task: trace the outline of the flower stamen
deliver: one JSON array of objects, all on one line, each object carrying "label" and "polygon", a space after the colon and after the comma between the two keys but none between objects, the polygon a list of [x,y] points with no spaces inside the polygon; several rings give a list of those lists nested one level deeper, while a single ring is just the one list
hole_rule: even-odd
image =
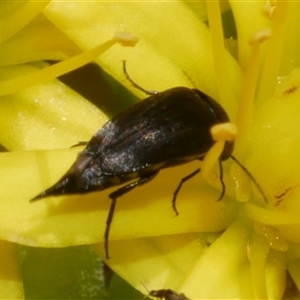
[{"label": "flower stamen", "polygon": [[211,35],[212,51],[213,58],[217,84],[220,102],[221,104],[226,103],[226,99],[232,97],[231,93],[228,88],[227,77],[228,79],[228,72],[226,63],[225,52],[224,40],[223,35],[223,30],[221,18],[221,14],[219,1],[206,1],[207,10],[210,30]]},{"label": "flower stamen", "polygon": [[50,80],[74,70],[94,60],[118,42],[124,46],[128,46],[132,47],[138,42],[138,38],[135,37],[128,33],[123,33],[117,32],[113,38],[95,47],[80,54],[58,63],[45,68],[35,73],[13,79],[0,82],[0,96],[12,94],[20,91],[26,88],[43,83]]},{"label": "flower stamen", "polygon": [[262,43],[270,38],[271,34],[270,29],[266,29],[255,34],[249,41],[250,46],[252,47],[247,69],[246,70],[245,78],[238,110],[237,119],[236,123],[239,131],[239,134],[237,138],[237,146],[236,151],[240,157],[243,152],[246,146],[246,139],[252,117],[252,111],[258,79],[259,74],[260,62],[260,47],[261,43]]},{"label": "flower stamen", "polygon": [[286,27],[288,12],[288,1],[278,1],[276,4],[276,9],[274,15],[272,19],[272,37],[269,42],[264,66],[263,65],[261,80],[258,89],[258,94],[257,101],[259,102],[268,99],[273,96],[277,82],[281,62],[281,58],[286,32]]}]

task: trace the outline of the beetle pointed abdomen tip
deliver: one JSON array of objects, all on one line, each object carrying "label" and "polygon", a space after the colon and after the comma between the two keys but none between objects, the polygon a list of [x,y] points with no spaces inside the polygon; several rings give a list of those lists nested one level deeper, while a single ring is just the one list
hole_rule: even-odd
[{"label": "beetle pointed abdomen tip", "polygon": [[56,196],[60,196],[66,194],[72,194],[79,193],[82,191],[77,187],[76,182],[76,178],[73,177],[75,176],[65,175],[61,180],[51,187],[45,190],[30,200],[30,202],[34,202],[47,197]]},{"label": "beetle pointed abdomen tip", "polygon": [[64,194],[63,188],[64,188],[61,184],[57,184],[45,190],[30,200],[30,202],[34,202],[42,199],[47,197],[56,196],[63,194]]},{"label": "beetle pointed abdomen tip", "polygon": [[34,197],[35,198],[30,199],[29,203],[30,202],[35,202],[44,198],[48,196],[51,196],[49,195],[48,195],[45,191],[41,193]]}]

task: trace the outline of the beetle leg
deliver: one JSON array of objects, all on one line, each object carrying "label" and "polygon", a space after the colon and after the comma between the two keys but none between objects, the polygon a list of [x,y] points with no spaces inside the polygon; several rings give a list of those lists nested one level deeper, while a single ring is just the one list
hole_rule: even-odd
[{"label": "beetle leg", "polygon": [[183,184],[190,179],[196,175],[200,172],[200,168],[198,169],[195,170],[195,171],[183,178],[181,180],[178,186],[174,192],[173,195],[172,203],[172,207],[177,217],[179,215],[178,211],[176,207],[176,202],[177,196],[179,192],[180,191]]},{"label": "beetle leg", "polygon": [[148,182],[154,178],[158,173],[158,171],[145,175],[138,180],[120,188],[109,195],[109,197],[112,201],[107,218],[106,223],[106,227],[104,237],[104,246],[105,250],[106,258],[109,259],[108,242],[110,230],[110,227],[112,222],[116,204],[117,199],[123,195],[129,192],[136,187],[143,184]]},{"label": "beetle leg", "polygon": [[71,146],[71,148],[79,146],[83,146],[88,144],[90,142],[86,141],[80,141],[76,144]]},{"label": "beetle leg", "polygon": [[[222,188],[221,194],[218,199],[217,202],[221,201],[224,196],[226,191],[226,187],[223,179],[223,172],[222,159],[220,156],[218,160],[219,166],[219,171],[220,169],[219,176],[219,180],[221,184],[221,188]],[[201,160],[200,158],[199,160]]]}]

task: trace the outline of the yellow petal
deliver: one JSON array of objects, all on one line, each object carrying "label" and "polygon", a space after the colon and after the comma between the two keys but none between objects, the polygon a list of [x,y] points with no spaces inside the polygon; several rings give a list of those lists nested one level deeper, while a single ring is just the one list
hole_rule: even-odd
[{"label": "yellow petal", "polygon": [[[60,247],[81,244],[89,244],[103,241],[105,223],[110,202],[108,194],[116,188],[105,191],[80,196],[58,197],[45,199],[32,203],[28,201],[54,183],[61,177],[75,159],[79,147],[65,150],[41,151],[31,151],[4,153],[0,155],[3,184],[0,200],[1,211],[0,224],[0,238],[32,246],[49,247]],[[110,240],[121,239],[204,231],[220,231],[227,227],[235,216],[236,212],[236,207],[234,203],[226,201],[217,202],[218,194],[211,191],[198,177],[187,183],[179,197],[177,206],[180,214],[175,218],[171,205],[172,194],[183,175],[190,173],[198,163],[193,163],[179,168],[179,173],[174,175],[171,169],[163,171],[159,178],[142,187],[135,190],[119,199],[111,230]],[[118,250],[111,246],[111,256],[118,257]],[[199,192],[204,196],[199,199]],[[163,192],[160,186],[164,186]]]},{"label": "yellow petal", "polygon": [[298,289],[299,291],[300,287],[300,259],[298,258],[291,258],[293,259],[289,259],[288,264],[288,269],[290,273],[292,278]]},{"label": "yellow petal", "polygon": [[268,256],[266,263],[266,279],[267,291],[268,299],[281,299],[283,296],[286,286],[286,259],[285,254],[277,251],[271,251]]},{"label": "yellow petal", "polygon": [[249,226],[241,220],[237,220],[205,251],[204,255],[200,256],[196,261],[193,269],[182,286],[182,290],[193,299],[236,299],[253,298],[252,291],[251,281],[249,277],[249,266],[247,266],[247,259],[246,250],[249,237]]},{"label": "yellow petal", "polygon": [[[33,149],[44,149],[70,147],[76,144],[80,141],[87,141],[104,123],[108,119],[105,115],[89,102],[69,88],[57,80],[45,83],[28,89],[19,93],[1,97],[0,102],[0,116],[1,120],[0,129],[1,133],[0,140],[1,144],[10,150]],[[8,78],[18,75],[27,74],[38,72],[39,69],[31,66],[22,65],[13,67],[5,67],[0,70],[0,76]]]},{"label": "yellow petal", "polygon": [[50,1],[48,0],[39,2],[28,0],[30,1],[26,1],[18,3],[14,2],[11,6],[4,2],[1,3],[0,12],[0,43],[10,38],[35,18],[43,9]]},{"label": "yellow petal", "polygon": [[6,66],[41,60],[62,60],[74,55],[80,53],[80,49],[58,29],[41,14],[35,18],[26,26],[14,36],[1,45],[0,50],[0,66]]},{"label": "yellow petal", "polygon": [[[120,66],[120,61],[126,59],[130,76],[144,88],[161,91],[176,86],[191,86],[191,83],[184,73],[184,71],[198,88],[216,98],[218,97],[216,89],[214,70],[208,30],[205,24],[201,22],[183,2],[169,2],[130,1],[117,3],[113,1],[105,2],[81,2],[66,1],[62,2],[53,2],[45,9],[45,15],[59,28],[83,49],[89,49],[111,37],[115,31],[126,31],[138,37],[140,41],[135,49],[127,49],[120,47],[115,47],[101,57],[98,61],[102,67],[123,84],[137,94],[143,95],[133,87],[126,79]],[[241,79],[238,65],[227,52],[226,60],[230,74],[228,79],[233,95],[226,104],[229,108],[237,97],[238,85]],[[182,21],[178,21],[179,14]],[[168,18],[164,12],[168,12]]]},{"label": "yellow petal", "polygon": [[[131,285],[132,285],[146,295],[147,290],[157,289],[159,287],[167,287],[179,292],[187,276],[193,271],[195,262],[204,252],[207,246],[201,239],[201,236],[197,233],[191,233],[187,234],[173,235],[134,239],[130,239],[115,241],[111,242],[112,249],[116,249],[109,263],[111,268],[121,276],[127,279]],[[98,244],[94,246],[99,253],[103,254],[103,244]],[[136,248],[138,251],[131,251]]]},{"label": "yellow petal", "polygon": [[0,266],[1,264],[0,273],[0,299],[23,299],[24,295],[23,286],[20,272],[18,260],[17,245],[15,244],[0,240]]},{"label": "yellow petal", "polygon": [[233,12],[237,30],[238,38],[239,59],[239,63],[242,68],[246,68],[248,63],[249,58],[251,49],[249,46],[249,39],[256,33],[270,26],[270,22],[267,18],[262,15],[262,11],[264,3],[260,1],[229,1]]}]

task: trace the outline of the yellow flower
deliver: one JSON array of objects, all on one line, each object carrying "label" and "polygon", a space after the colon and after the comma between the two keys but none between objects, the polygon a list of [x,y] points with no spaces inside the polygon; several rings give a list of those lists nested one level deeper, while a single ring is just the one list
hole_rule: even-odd
[{"label": "yellow flower", "polygon": [[[179,216],[175,218],[171,205],[172,194],[182,178],[200,166],[198,161],[172,169],[163,170],[154,181],[131,192],[118,200],[109,243],[111,258],[106,264],[138,290],[170,288],[184,293],[192,299],[234,298],[239,299],[282,298],[287,287],[287,270],[298,288],[300,284],[299,259],[299,202],[300,180],[298,158],[300,142],[297,131],[299,110],[299,44],[298,40],[300,8],[297,2],[262,1],[248,2],[229,1],[237,29],[238,57],[233,46],[225,50],[218,2],[207,1],[208,28],[202,18],[206,15],[203,4],[192,5],[184,1],[157,2],[73,1],[28,2],[0,4],[1,45],[0,50],[0,102],[1,130],[0,143],[11,152],[1,153],[0,239],[0,250],[7,258],[2,271],[4,280],[0,281],[0,296],[20,298],[23,294],[14,243],[38,247],[64,247],[86,244],[94,244],[101,257],[104,257],[103,238],[107,213],[110,203],[108,196],[114,189],[78,196],[50,198],[32,204],[29,200],[54,183],[65,173],[82,148],[70,146],[89,139],[109,118],[81,96],[55,78],[90,61],[94,60],[109,74],[140,98],[145,97],[141,92],[133,88],[123,74],[121,61],[126,59],[130,76],[144,88],[160,91],[177,86],[195,86],[220,102],[239,129],[234,155],[247,167],[268,197],[267,204],[255,187],[252,192],[250,179],[232,162],[225,162],[226,197],[217,203],[220,188],[214,174],[206,180],[199,175],[185,184],[177,200]],[[123,47],[135,41],[134,35],[140,40],[135,47]],[[48,60],[63,60],[58,64],[50,66]],[[104,102],[107,96],[104,91],[98,97]]]}]

